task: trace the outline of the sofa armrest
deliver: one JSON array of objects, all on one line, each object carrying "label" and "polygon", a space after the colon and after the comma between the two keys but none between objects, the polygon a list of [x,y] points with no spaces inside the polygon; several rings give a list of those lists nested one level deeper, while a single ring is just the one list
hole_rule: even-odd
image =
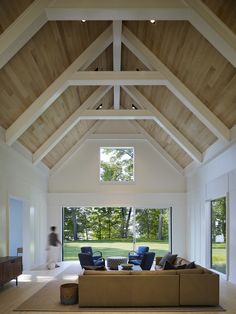
[{"label": "sofa armrest", "polygon": [[219,276],[216,274],[212,274],[204,273],[202,274],[180,274],[180,305],[202,305],[215,306],[219,304]]}]

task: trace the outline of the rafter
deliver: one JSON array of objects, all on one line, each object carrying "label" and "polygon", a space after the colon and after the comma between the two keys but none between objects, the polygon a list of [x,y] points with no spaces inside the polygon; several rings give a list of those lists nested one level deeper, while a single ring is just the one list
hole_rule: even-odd
[{"label": "rafter", "polygon": [[136,121],[131,121],[131,122],[144,137],[154,148],[162,157],[165,160],[179,173],[182,175],[184,175],[184,170],[175,160],[157,141],[146,131],[144,127],[140,125],[141,124]]},{"label": "rafter", "polygon": [[189,20],[194,27],[223,55],[235,68],[236,66],[236,35],[209,9],[205,3],[201,1],[191,0],[184,0],[184,3],[191,8],[189,16]]},{"label": "rafter", "polygon": [[1,33],[0,40],[0,69],[20,50],[47,21],[47,17],[45,12],[45,8],[51,3],[51,0],[35,0],[2,34]]},{"label": "rafter", "polygon": [[123,85],[166,85],[167,81],[164,76],[160,71],[116,71],[118,72],[110,71],[79,71],[72,74],[68,81],[69,86],[76,85],[74,86],[83,85],[112,85],[116,86]]},{"label": "rafter", "polygon": [[[116,21],[113,21],[113,70],[116,71],[120,71],[121,69],[121,43],[122,25],[122,21]],[[113,96],[114,102],[114,109],[119,109],[120,107],[120,86],[118,85],[116,86],[114,86],[114,98]]]},{"label": "rafter", "polygon": [[134,109],[128,110],[123,110],[119,109],[121,110],[84,110],[80,115],[80,119],[83,120],[120,120],[145,119],[150,119],[148,120],[154,119],[154,117],[152,113],[151,113],[147,110],[132,110]]},{"label": "rafter", "polygon": [[42,113],[47,110],[50,105],[59,97],[68,86],[67,80],[71,77],[72,73],[80,69],[85,69],[111,44],[112,40],[112,29],[110,25],[79,57],[47,88],[26,110],[6,131],[6,143],[10,145],[19,138]]},{"label": "rafter", "polygon": [[230,141],[230,132],[228,128],[208,109],[206,105],[187,88],[166,66],[162,63],[160,59],[156,56],[126,27],[123,27],[122,42],[151,70],[156,70],[160,71],[165,77],[168,81],[167,86],[198,119],[214,134],[218,137],[226,141]]},{"label": "rafter", "polygon": [[94,123],[94,124],[80,139],[63,157],[50,169],[50,175],[53,175],[67,163],[78,151],[84,143],[92,133],[100,126],[102,122],[100,121],[98,121]]},{"label": "rafter", "polygon": [[137,103],[142,107],[149,111],[153,116],[155,121],[166,133],[170,135],[179,146],[192,158],[197,161],[200,162],[202,161],[202,153],[196,149],[196,147],[177,129],[163,116],[161,112],[158,111],[156,107],[151,104],[134,86],[122,86],[122,87],[130,97],[132,97],[136,103]]},{"label": "rafter", "polygon": [[51,135],[37,150],[33,155],[33,163],[36,164],[46,156],[50,150],[52,150],[69,131],[80,121],[81,117],[81,113],[85,110],[92,107],[111,89],[111,86],[103,86],[101,87],[100,87],[88,97],[88,98],[70,117]]}]

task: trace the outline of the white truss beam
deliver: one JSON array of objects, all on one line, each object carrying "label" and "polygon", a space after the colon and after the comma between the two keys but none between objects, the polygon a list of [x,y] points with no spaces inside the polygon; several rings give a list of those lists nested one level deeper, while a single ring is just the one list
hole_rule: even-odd
[{"label": "white truss beam", "polygon": [[51,0],[35,0],[7,29],[0,35],[0,69],[20,50],[47,21],[47,17],[45,12],[45,8],[51,3]]},{"label": "white truss beam", "polygon": [[[113,21],[113,70],[116,71],[120,71],[121,69],[121,43],[122,25],[122,21],[116,21]],[[120,86],[118,85],[116,86],[114,86],[114,93],[113,97],[114,101],[114,109],[116,109],[116,110],[120,108]]]},{"label": "white truss beam", "polygon": [[98,121],[94,123],[94,124],[80,139],[62,158],[50,169],[50,175],[53,175],[67,163],[78,151],[79,150],[90,135],[91,134],[100,126],[102,122],[100,121]]},{"label": "white truss beam", "polygon": [[151,52],[131,31],[129,31],[127,27],[123,26],[122,42],[139,58],[141,55],[141,60],[149,69],[153,70],[157,70],[161,72],[165,77],[168,81],[167,86],[198,119],[214,134],[218,137],[226,141],[230,141],[230,130],[208,109],[206,105],[189,90],[168,68],[162,63],[160,59]]},{"label": "white truss beam", "polygon": [[99,5],[97,0],[57,0],[45,9],[49,20],[80,20],[84,19],[89,20],[149,20],[155,18],[159,20],[185,20],[188,13],[188,9],[185,4],[178,0],[148,0],[144,1],[140,0],[133,1],[121,0],[117,1],[99,0]]},{"label": "white truss beam", "polygon": [[67,83],[71,86],[76,85],[74,86],[83,85],[111,85],[115,86],[126,85],[166,85],[167,81],[164,75],[159,71],[101,71],[79,71],[81,72],[76,72],[72,74]]},{"label": "white truss beam", "polygon": [[148,120],[154,119],[154,117],[152,113],[151,113],[147,110],[123,110],[119,109],[121,110],[84,110],[80,115],[80,119],[83,120],[122,120],[143,119],[150,119]]},{"label": "white truss beam", "polygon": [[163,116],[161,112],[158,111],[156,107],[151,104],[134,86],[122,86],[122,87],[130,97],[132,97],[136,103],[150,112],[153,116],[155,121],[166,133],[170,135],[179,146],[193,159],[199,162],[203,161],[202,160],[202,153],[198,150],[196,148],[181,132],[177,129]]},{"label": "white truss beam", "polygon": [[162,157],[165,160],[179,173],[182,175],[184,175],[184,170],[175,160],[157,141],[146,131],[144,127],[140,125],[137,121],[131,121],[131,122],[144,137],[154,148]]},{"label": "white truss beam", "polygon": [[95,92],[91,94],[88,98],[70,117],[51,135],[36,151],[33,155],[33,164],[36,164],[46,156],[60,141],[66,134],[70,132],[75,125],[80,121],[81,117],[81,113],[85,110],[94,106],[97,102],[101,100],[104,95],[111,89],[111,86],[103,86],[98,88]]},{"label": "white truss beam", "polygon": [[72,73],[80,69],[84,70],[111,44],[112,40],[112,29],[110,25],[79,57],[47,88],[26,110],[6,131],[6,143],[10,145],[20,137],[33,123],[43,112],[47,110],[50,105],[63,93],[68,86],[68,79],[71,77]]},{"label": "white truss beam", "polygon": [[216,16],[207,6],[204,2],[200,1],[192,0],[183,0],[189,8],[191,8],[189,16],[189,20],[192,25],[215,47],[235,68],[236,66],[236,35],[223,23],[221,19]]}]

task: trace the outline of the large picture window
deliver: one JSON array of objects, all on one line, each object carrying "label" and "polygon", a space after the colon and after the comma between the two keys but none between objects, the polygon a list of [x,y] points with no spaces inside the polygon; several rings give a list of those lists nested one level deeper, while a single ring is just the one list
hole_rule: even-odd
[{"label": "large picture window", "polygon": [[211,268],[226,275],[227,255],[227,244],[226,221],[226,196],[221,198],[217,199],[211,201]]},{"label": "large picture window", "polygon": [[112,147],[100,147],[100,182],[134,182],[134,147],[120,147],[116,148]]}]

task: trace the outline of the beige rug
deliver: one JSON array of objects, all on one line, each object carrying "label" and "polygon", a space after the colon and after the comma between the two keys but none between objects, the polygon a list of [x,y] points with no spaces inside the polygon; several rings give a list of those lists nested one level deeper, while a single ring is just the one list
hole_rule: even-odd
[{"label": "beige rug", "polygon": [[42,288],[13,311],[15,311],[56,312],[224,312],[225,310],[221,307],[159,307],[137,308],[79,308],[78,304],[74,305],[64,305],[60,304],[60,285],[64,283],[71,282],[77,282],[77,275],[80,271],[80,265],[73,264],[64,271],[57,276],[54,280],[48,283]]}]

